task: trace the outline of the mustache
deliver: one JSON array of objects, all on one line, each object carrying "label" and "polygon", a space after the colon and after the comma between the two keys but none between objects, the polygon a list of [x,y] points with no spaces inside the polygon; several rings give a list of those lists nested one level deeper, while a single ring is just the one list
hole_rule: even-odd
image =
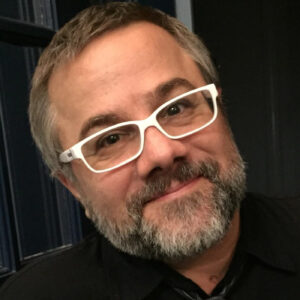
[{"label": "mustache", "polygon": [[136,212],[134,213],[140,212],[145,204],[153,199],[158,197],[165,193],[171,185],[172,181],[177,181],[183,183],[195,178],[199,177],[203,177],[207,179],[213,183],[219,182],[220,167],[218,162],[210,159],[206,159],[208,160],[197,162],[191,163],[185,162],[187,161],[178,162],[178,164],[173,170],[169,170],[164,172],[158,172],[154,175],[147,179],[145,186],[139,191],[132,195],[127,203],[127,208],[129,212]]}]

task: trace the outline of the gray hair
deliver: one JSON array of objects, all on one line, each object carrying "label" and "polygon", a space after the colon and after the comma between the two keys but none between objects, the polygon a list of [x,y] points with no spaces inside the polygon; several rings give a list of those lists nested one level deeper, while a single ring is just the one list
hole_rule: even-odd
[{"label": "gray hair", "polygon": [[200,39],[186,28],[183,24],[176,19],[154,8],[143,6],[133,2],[113,2],[102,5],[92,6],[82,11],[60,29],[55,35],[49,45],[43,52],[40,58],[33,77],[29,108],[29,118],[33,137],[42,154],[44,160],[54,177],[59,171],[70,179],[74,178],[69,164],[63,164],[59,162],[58,155],[62,150],[55,122],[55,112],[49,100],[48,89],[48,84],[50,76],[58,66],[69,61],[81,52],[85,46],[94,39],[109,31],[123,27],[135,22],[144,21],[154,24],[164,29],[172,35],[182,48],[186,50],[198,66],[206,82],[211,83],[219,84],[218,76],[208,50]]}]

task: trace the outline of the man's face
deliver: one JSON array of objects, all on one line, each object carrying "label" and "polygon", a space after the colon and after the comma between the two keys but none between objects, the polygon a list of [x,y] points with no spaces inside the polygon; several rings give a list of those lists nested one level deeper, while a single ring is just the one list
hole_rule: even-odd
[{"label": "man's face", "polygon": [[[174,140],[169,139],[152,126],[145,131],[145,141],[143,153],[135,160],[115,170],[100,174],[93,173],[79,160],[72,161],[72,169],[77,180],[73,183],[66,179],[61,179],[64,183],[86,208],[87,213],[111,242],[124,251],[141,256],[162,258],[188,255],[203,251],[222,238],[243,193],[244,185],[244,176],[242,163],[223,116],[220,112],[215,122],[198,133],[182,139]],[[145,119],[160,105],[174,97],[186,92],[190,89],[184,82],[188,82],[190,86],[199,87],[206,84],[197,66],[188,54],[178,44],[172,36],[159,27],[145,22],[140,22],[108,33],[94,40],[72,61],[58,68],[51,77],[49,85],[49,95],[56,114],[57,127],[62,147],[66,149],[78,142],[82,137],[82,131],[89,123],[95,125],[86,132],[84,137],[103,129],[103,125],[90,121],[105,116],[110,115],[119,122],[124,121]],[[156,92],[159,88],[167,90],[163,99],[156,99]]]}]

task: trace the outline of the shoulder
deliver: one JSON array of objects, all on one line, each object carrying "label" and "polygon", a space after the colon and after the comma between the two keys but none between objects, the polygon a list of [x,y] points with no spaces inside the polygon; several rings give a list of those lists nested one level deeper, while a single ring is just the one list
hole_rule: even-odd
[{"label": "shoulder", "polygon": [[97,234],[93,234],[77,245],[52,255],[48,255],[25,267],[6,282],[1,289],[0,294],[0,299],[4,300],[13,299],[44,299],[42,300],[51,299],[95,299],[91,296],[87,295],[97,289],[100,294],[101,287],[104,291],[105,283],[104,273],[101,256],[101,239]]}]

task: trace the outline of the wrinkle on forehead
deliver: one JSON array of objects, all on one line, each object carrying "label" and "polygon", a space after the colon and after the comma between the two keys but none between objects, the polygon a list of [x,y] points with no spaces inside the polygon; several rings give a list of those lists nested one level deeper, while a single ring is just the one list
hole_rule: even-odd
[{"label": "wrinkle on forehead", "polygon": [[[50,78],[49,93],[54,96],[50,98],[58,105],[62,102],[57,100],[61,89],[73,91],[73,86],[77,91],[80,86],[80,92],[79,96],[88,98],[92,94],[94,89],[101,85],[101,91],[104,95],[109,92],[120,80],[124,80],[124,74],[131,76],[136,76],[136,84],[133,88],[143,84],[139,79],[139,75],[150,68],[154,68],[163,62],[167,64],[170,60],[169,68],[172,68],[171,59],[176,57],[177,62],[184,60],[182,56],[189,56],[179,45],[175,39],[167,32],[158,26],[144,22],[139,22],[127,26],[107,33],[89,43],[77,57],[57,70],[54,75]],[[162,46],[167,43],[171,45],[168,49],[167,56]],[[50,84],[55,82],[54,77],[57,77],[56,84]],[[70,87],[70,80],[72,80],[72,87]],[[76,71],[76,77],[72,76]],[[129,45],[124,46],[125,42]],[[155,55],[149,55],[150,52]],[[88,85],[82,83],[88,82]]]}]

